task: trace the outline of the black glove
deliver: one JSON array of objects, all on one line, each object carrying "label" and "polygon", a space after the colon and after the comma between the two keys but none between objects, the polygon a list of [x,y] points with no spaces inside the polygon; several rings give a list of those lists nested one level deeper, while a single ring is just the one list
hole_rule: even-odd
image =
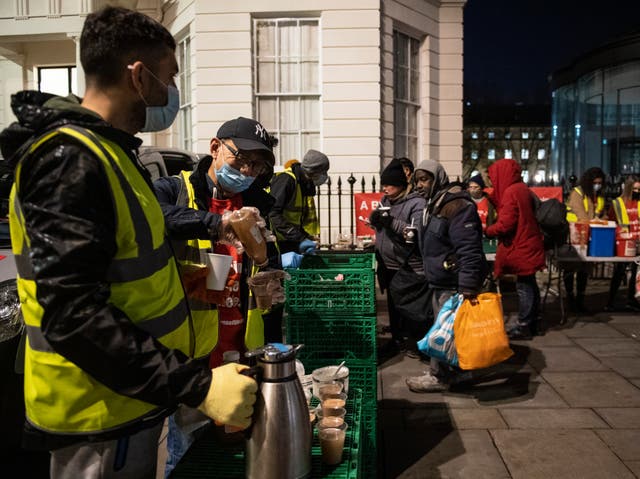
[{"label": "black glove", "polygon": [[374,210],[371,214],[369,218],[369,222],[377,231],[385,227],[389,228],[392,222],[393,218],[388,212],[382,212],[378,210]]}]

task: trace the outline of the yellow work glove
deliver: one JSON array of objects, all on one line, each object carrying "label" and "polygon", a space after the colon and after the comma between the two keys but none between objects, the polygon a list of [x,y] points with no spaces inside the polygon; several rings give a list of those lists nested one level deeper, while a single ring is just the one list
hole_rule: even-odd
[{"label": "yellow work glove", "polygon": [[244,429],[250,426],[253,413],[253,406],[256,400],[257,384],[255,380],[239,373],[248,367],[234,362],[212,369],[212,381],[205,400],[198,408],[204,414],[213,419],[218,423],[238,427]]}]

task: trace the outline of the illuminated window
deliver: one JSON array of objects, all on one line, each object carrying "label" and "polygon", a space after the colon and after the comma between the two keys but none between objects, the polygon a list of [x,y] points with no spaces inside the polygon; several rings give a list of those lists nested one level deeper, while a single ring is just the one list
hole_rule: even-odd
[{"label": "illuminated window", "polygon": [[538,149],[537,154],[537,158],[538,160],[542,160],[545,158],[546,154],[546,150],[544,149]]},{"label": "illuminated window", "polygon": [[506,133],[505,131],[504,138],[508,140],[512,138],[512,133],[509,131],[507,131]]},{"label": "illuminated window", "polygon": [[505,149],[504,152],[504,158],[508,159],[512,159],[512,150],[510,149]]},{"label": "illuminated window", "polygon": [[487,138],[490,139],[495,139],[495,132],[493,131],[489,131],[487,134]]},{"label": "illuminated window", "polygon": [[529,133],[527,132],[522,132],[522,139],[528,139],[529,137]]},{"label": "illuminated window", "polygon": [[477,160],[479,156],[478,152],[477,150],[473,150],[471,153],[471,159],[473,160]]},{"label": "illuminated window", "polygon": [[471,133],[471,139],[478,139],[478,132],[475,131]]},{"label": "illuminated window", "polygon": [[528,160],[529,158],[529,151],[530,150],[522,148],[524,149],[521,149],[521,159],[524,160]]},{"label": "illuminated window", "polygon": [[65,66],[61,67],[38,67],[38,90],[42,92],[50,93],[61,96],[66,96],[72,93],[77,94],[77,78],[75,66]]},{"label": "illuminated window", "polygon": [[488,160],[495,160],[495,149],[490,149],[488,150],[488,154],[487,156]]}]

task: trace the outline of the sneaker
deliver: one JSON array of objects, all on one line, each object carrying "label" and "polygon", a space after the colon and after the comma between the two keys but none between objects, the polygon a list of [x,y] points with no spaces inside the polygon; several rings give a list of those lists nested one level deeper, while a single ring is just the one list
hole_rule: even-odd
[{"label": "sneaker", "polygon": [[430,372],[426,372],[424,375],[409,377],[405,380],[408,387],[411,391],[419,393],[441,392],[448,390],[448,385],[439,380],[436,376],[433,376]]},{"label": "sneaker", "polygon": [[507,335],[510,340],[531,340],[533,336],[529,329],[530,328],[517,326],[507,331]]}]

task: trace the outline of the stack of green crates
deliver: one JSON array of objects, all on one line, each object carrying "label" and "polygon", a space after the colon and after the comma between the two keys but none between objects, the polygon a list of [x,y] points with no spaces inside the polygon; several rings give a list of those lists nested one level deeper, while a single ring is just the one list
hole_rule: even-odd
[{"label": "stack of green crates", "polygon": [[298,356],[308,372],[324,366],[336,365],[344,360],[349,370],[349,386],[363,390],[362,434],[363,464],[362,476],[368,478],[375,477],[376,459],[377,376],[376,355],[375,256],[371,253],[346,253],[320,252],[313,256],[305,256],[301,268],[288,270],[291,278],[285,282],[286,301],[286,334],[288,344],[305,344]]}]

